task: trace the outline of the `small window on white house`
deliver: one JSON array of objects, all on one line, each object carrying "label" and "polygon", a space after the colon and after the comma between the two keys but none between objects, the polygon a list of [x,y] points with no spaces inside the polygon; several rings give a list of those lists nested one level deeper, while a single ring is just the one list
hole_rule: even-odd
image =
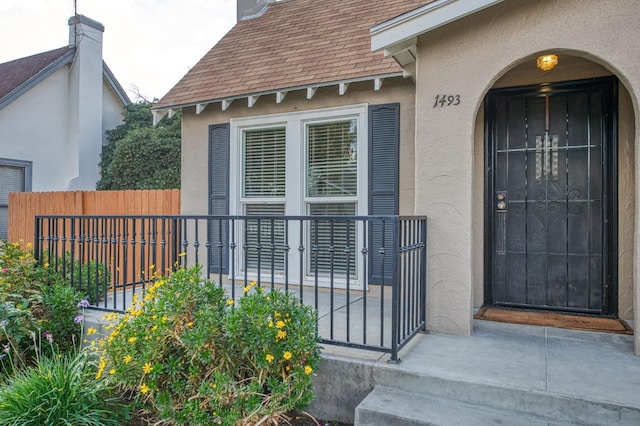
[{"label": "small window on white house", "polygon": [[27,162],[14,160],[8,160],[0,159],[0,240],[6,240],[8,237],[8,218],[9,192],[22,192],[31,190],[30,184],[31,162]]}]

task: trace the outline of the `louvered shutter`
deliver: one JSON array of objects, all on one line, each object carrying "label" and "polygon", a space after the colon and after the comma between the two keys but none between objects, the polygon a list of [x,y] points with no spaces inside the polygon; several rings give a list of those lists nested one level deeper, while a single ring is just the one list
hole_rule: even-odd
[{"label": "louvered shutter", "polygon": [[[397,215],[399,211],[399,142],[400,106],[397,102],[393,104],[373,105],[369,106],[369,215]],[[373,222],[370,227],[370,239],[369,243],[370,256],[369,283],[391,285],[393,280],[392,259],[397,252],[394,241],[393,224],[388,222],[384,226],[384,233],[382,223]],[[384,257],[379,255],[379,249],[384,246],[386,253]],[[384,263],[384,278],[382,275]]]},{"label": "louvered shutter", "polygon": [[[229,214],[229,175],[230,127],[229,123],[209,125],[209,215],[225,216]],[[228,242],[228,221],[211,220],[208,227],[208,240],[212,244],[210,254],[209,267],[210,273],[228,273],[228,255],[229,251]]]}]

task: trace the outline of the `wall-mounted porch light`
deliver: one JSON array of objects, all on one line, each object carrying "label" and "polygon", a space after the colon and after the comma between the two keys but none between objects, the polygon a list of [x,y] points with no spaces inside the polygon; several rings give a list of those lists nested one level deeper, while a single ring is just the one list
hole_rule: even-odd
[{"label": "wall-mounted porch light", "polygon": [[553,69],[558,63],[558,56],[553,54],[549,54],[547,55],[542,55],[538,57],[536,63],[537,67],[543,71],[549,71]]}]

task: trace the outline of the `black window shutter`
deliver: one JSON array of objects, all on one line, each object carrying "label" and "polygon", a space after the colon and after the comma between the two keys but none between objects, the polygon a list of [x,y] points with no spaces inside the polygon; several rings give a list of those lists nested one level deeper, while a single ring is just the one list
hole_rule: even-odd
[{"label": "black window shutter", "polygon": [[[229,123],[209,125],[209,215],[216,216],[229,216],[229,173],[230,127]],[[216,220],[209,220],[208,229],[208,240],[211,245],[209,260],[209,273],[228,273],[228,221]]]},{"label": "black window shutter", "polygon": [[[400,106],[397,102],[392,104],[369,105],[369,215],[398,215],[399,209],[399,150]],[[393,280],[392,261],[397,250],[393,249],[393,223],[372,222],[370,226],[370,241],[368,241],[370,261],[369,268],[369,283],[391,285]],[[384,246],[385,256],[379,254]]]}]

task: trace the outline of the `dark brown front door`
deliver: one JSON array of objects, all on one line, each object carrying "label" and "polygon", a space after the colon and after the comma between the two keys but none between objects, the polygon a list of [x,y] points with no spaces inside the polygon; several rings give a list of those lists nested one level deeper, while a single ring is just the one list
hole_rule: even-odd
[{"label": "dark brown front door", "polygon": [[616,79],[608,78],[562,84],[493,90],[487,97],[487,198],[486,202],[487,272],[486,303],[505,306],[581,312],[605,315],[615,314],[616,274],[616,185],[615,118]]}]

